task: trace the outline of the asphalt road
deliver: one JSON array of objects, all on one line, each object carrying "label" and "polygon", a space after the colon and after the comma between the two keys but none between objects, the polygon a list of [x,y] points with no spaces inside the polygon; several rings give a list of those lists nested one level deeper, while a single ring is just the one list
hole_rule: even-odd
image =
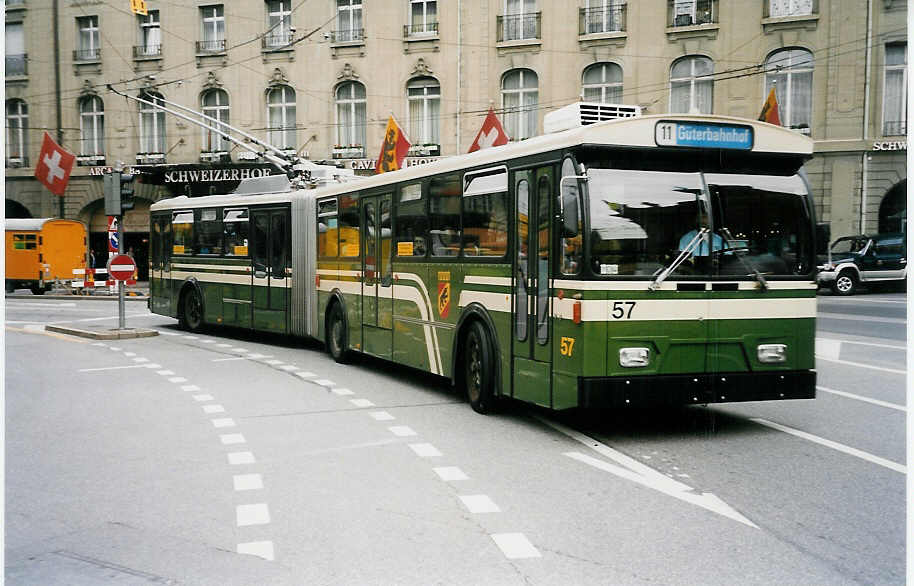
[{"label": "asphalt road", "polygon": [[127,326],[158,328],[159,337],[99,343],[43,332],[43,323],[116,324],[116,303],[94,299],[6,297],[6,579],[8,584],[869,584],[903,584],[905,576],[905,482],[904,295],[880,294],[844,298],[820,297],[817,341],[819,392],[817,400],[696,407],[669,412],[553,414],[515,404],[499,415],[479,417],[442,380],[370,359],[338,366],[314,343],[218,330],[188,337],[171,319],[150,315],[142,302],[127,302]]}]

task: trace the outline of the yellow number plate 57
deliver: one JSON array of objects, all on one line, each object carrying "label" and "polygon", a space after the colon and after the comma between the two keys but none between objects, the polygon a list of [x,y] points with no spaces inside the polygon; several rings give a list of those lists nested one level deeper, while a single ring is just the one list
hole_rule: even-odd
[{"label": "yellow number plate 57", "polygon": [[560,352],[562,356],[572,356],[575,339],[570,337],[562,337],[560,341]]}]

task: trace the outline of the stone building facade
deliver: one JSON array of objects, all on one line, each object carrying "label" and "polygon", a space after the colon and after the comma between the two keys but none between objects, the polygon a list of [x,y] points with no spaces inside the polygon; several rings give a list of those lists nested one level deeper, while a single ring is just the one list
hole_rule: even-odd
[{"label": "stone building facade", "polygon": [[[120,161],[127,165],[194,164],[218,168],[257,161],[255,152],[234,146],[184,120],[141,107],[107,90],[107,83],[133,95],[183,104],[313,160],[330,160],[369,172],[389,114],[396,117],[414,143],[410,163],[467,152],[489,106],[494,106],[514,140],[541,133],[544,113],[580,99],[642,105],[646,113],[693,111],[756,118],[772,84],[777,88],[782,121],[815,139],[815,157],[808,167],[821,221],[830,222],[832,235],[903,230],[906,213],[906,0],[508,0],[222,0],[146,1],[147,16],[131,14],[129,4],[91,0],[6,0],[6,215],[14,217],[58,216],[61,202],[31,178],[44,131],[80,157],[63,202],[63,215],[88,223],[95,243],[104,229],[101,170]],[[139,204],[125,222],[141,260],[150,203],[171,193],[166,185],[138,185]]]}]

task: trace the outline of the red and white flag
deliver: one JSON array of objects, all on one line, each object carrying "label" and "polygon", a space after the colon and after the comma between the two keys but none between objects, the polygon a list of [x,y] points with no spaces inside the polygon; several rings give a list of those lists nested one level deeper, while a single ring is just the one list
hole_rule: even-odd
[{"label": "red and white flag", "polygon": [[57,144],[46,131],[45,131],[40,154],[35,169],[35,177],[53,193],[58,196],[63,196],[67,185],[74,162],[76,157]]},{"label": "red and white flag", "polygon": [[508,143],[509,139],[495,113],[491,106],[480,130],[472,144],[468,152],[472,152],[490,147],[503,145]]}]

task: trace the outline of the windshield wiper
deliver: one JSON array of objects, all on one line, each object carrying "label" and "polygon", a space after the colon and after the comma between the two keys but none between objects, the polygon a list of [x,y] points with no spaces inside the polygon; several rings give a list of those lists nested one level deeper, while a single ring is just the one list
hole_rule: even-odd
[{"label": "windshield wiper", "polygon": [[683,262],[690,256],[693,250],[697,247],[709,230],[708,228],[701,228],[684,249],[680,253],[672,263],[660,272],[649,286],[649,291],[655,291],[666,278]]},{"label": "windshield wiper", "polygon": [[[755,264],[750,259],[744,259],[740,254],[733,254],[736,258],[749,272],[758,282],[762,290],[768,290],[768,285],[766,280]],[[721,227],[720,231],[725,237],[728,243],[736,240],[732,235],[727,227]],[[712,251],[715,253],[721,254],[727,252],[742,250],[748,250],[747,246],[736,248],[727,248],[720,250]]]}]

